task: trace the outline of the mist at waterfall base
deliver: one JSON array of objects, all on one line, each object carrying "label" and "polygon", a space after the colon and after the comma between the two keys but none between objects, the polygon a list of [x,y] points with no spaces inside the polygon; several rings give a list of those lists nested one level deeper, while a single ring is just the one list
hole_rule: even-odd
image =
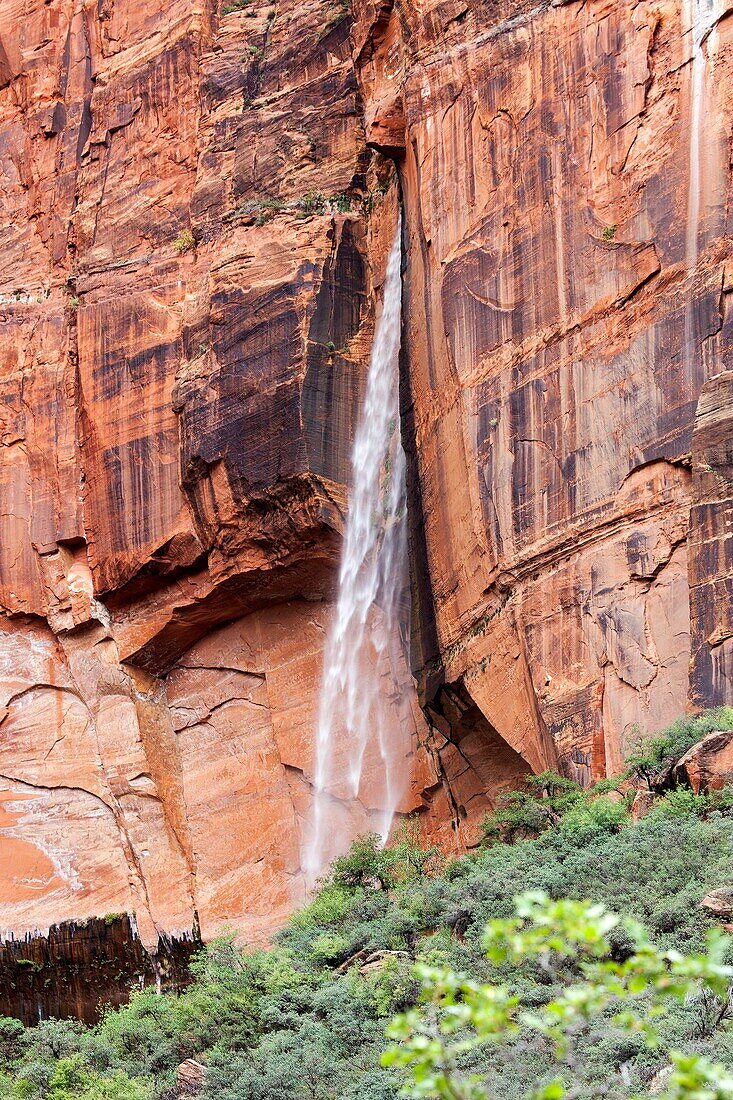
[{"label": "mist at waterfall base", "polygon": [[385,842],[407,781],[409,703],[404,686],[409,617],[406,505],[406,464],[400,436],[399,395],[399,358],[401,315],[401,225],[399,220],[384,279],[382,309],[376,327],[362,408],[353,443],[348,505],[335,609],[326,639],[315,748],[313,799],[304,834],[302,864],[308,885],[313,885],[337,855],[344,853],[357,834],[376,831]]}]

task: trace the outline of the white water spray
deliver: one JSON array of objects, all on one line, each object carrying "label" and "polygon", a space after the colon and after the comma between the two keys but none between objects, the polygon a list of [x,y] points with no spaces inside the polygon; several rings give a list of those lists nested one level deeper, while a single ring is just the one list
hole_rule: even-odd
[{"label": "white water spray", "polygon": [[[708,56],[714,55],[718,0],[687,0],[692,44],[692,71],[691,75],[688,192],[685,241],[685,265],[689,275],[696,269],[699,254],[703,158],[702,153],[706,151],[706,124],[705,112],[708,75]],[[688,387],[694,388],[694,381],[697,368],[697,344],[695,328],[695,300],[688,294],[684,312],[684,367]]]},{"label": "white water spray", "polygon": [[[401,227],[399,221],[384,280],[382,312],[376,326],[363,407],[353,443],[352,476],[336,606],[326,642],[315,751],[314,796],[305,836],[302,866],[311,885],[327,868],[332,859],[346,849],[357,831],[372,828],[386,841],[404,785],[404,697],[399,669],[405,664],[400,639],[402,597],[407,585],[406,464],[400,437],[398,379],[401,315]],[[367,770],[370,790],[361,792]],[[354,814],[357,798],[364,805]]]},{"label": "white water spray", "polygon": [[692,43],[692,58],[688,196],[686,230],[686,263],[688,270],[694,269],[698,258],[699,227],[701,203],[701,147],[704,136],[704,119],[707,61],[705,43],[708,39],[708,52],[712,54],[714,50],[715,23],[717,16],[717,0],[688,0]]}]

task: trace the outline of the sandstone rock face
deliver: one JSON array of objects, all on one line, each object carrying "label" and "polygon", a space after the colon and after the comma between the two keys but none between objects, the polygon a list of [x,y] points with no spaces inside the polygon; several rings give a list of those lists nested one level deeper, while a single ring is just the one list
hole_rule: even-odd
[{"label": "sandstone rock face", "polygon": [[[5,257],[0,284],[0,930],[16,935],[87,917],[133,912],[144,945],[200,927],[205,939],[229,923],[251,942],[266,936],[303,897],[300,830],[309,806],[316,700],[345,508],[349,452],[400,193],[405,211],[405,315],[402,363],[403,436],[408,454],[413,602],[412,665],[420,684],[410,712],[412,786],[401,810],[421,810],[425,833],[447,847],[474,843],[482,813],[529,772],[556,765],[584,780],[618,770],[634,726],[656,730],[686,709],[731,700],[733,468],[729,154],[733,4],[717,0],[715,22],[699,44],[693,0],[589,0],[558,5],[500,0],[355,1],[351,14],[337,1],[147,6],[135,0],[0,2],[0,179]],[[344,831],[366,828],[379,799],[367,770],[358,805],[344,812]]]},{"label": "sandstone rock face", "polygon": [[[636,726],[654,732],[687,708],[729,702],[732,572],[730,196],[729,156],[733,6],[720,0],[706,17],[699,4],[669,0],[551,4],[429,1],[391,10],[361,3],[356,34],[372,142],[396,148],[395,84],[400,87],[404,128],[401,172],[406,213],[406,381],[423,549],[415,570],[423,589],[417,602],[422,649],[414,654],[432,724],[453,744],[463,741],[466,721],[452,707],[456,691],[482,715],[479,747],[465,743],[468,762],[479,761],[489,732],[533,770],[554,762],[583,781],[619,771]],[[384,105],[385,121],[371,115],[369,104]]]},{"label": "sandstone rock face", "polygon": [[136,934],[133,920],[124,914],[109,914],[103,919],[93,919],[78,923],[71,921],[51,928],[47,937],[30,936],[0,944],[0,1011],[18,1017],[28,1025],[34,1025],[44,1018],[73,1017],[92,1024],[98,1019],[100,1004],[117,1006],[127,1002],[131,992],[153,982],[160,991],[180,991],[190,979],[188,964],[192,954],[199,946],[193,939],[170,941],[162,936],[154,955],[147,951]]},{"label": "sandstone rock face", "polygon": [[[160,933],[214,935],[227,922],[252,941],[267,935],[304,896],[299,850],[300,823],[308,805],[313,725],[323,644],[343,519],[351,437],[360,402],[384,260],[396,218],[395,174],[386,160],[367,152],[346,12],[330,3],[258,5],[226,12],[179,3],[153,12],[131,0],[91,6],[56,0],[23,13],[11,2],[0,7],[0,36],[7,63],[0,91],[0,145],[6,258],[0,291],[0,495],[0,694],[0,861],[3,872],[0,927],[14,935],[96,915],[134,911],[142,943],[155,950]],[[366,828],[376,795],[364,791],[358,826]],[[436,782],[425,754],[421,772]],[[413,739],[423,716],[415,705]],[[403,809],[420,804],[415,790]]]},{"label": "sandstone rock face", "polygon": [[696,793],[722,788],[733,781],[733,730],[721,730],[710,733],[684,755],[676,764],[673,773],[673,777],[676,783],[688,786]]}]

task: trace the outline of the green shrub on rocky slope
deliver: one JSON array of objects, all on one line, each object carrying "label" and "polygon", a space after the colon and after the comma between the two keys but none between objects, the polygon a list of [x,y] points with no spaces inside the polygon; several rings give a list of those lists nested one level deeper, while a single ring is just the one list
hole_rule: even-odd
[{"label": "green shrub on rocky slope", "polygon": [[[420,993],[414,962],[482,982],[503,980],[525,1008],[543,1011],[556,992],[554,978],[537,962],[511,968],[486,958],[483,937],[488,922],[513,918],[516,896],[536,889],[555,899],[590,899],[645,925],[658,951],[700,952],[713,920],[699,904],[707,892],[733,885],[733,812],[729,795],[697,796],[683,789],[660,797],[649,816],[632,822],[625,798],[602,785],[590,794],[548,774],[535,782],[533,792],[508,799],[486,824],[487,846],[442,867],[435,851],[423,851],[407,831],[395,848],[382,852],[375,838],[363,838],[339,861],[313,901],[294,916],[271,950],[244,954],[226,937],[209,946],[196,960],[193,985],[179,997],[143,991],[125,1008],[109,1012],[96,1028],[51,1020],[29,1030],[10,1020],[0,1021],[0,1097],[16,1100],[145,1100],[172,1096],[177,1064],[193,1055],[208,1065],[202,1100],[390,1100],[405,1081],[405,1066],[380,1067],[387,1025],[394,1015],[411,1009]],[[609,1005],[585,1021],[575,1056],[573,1096],[622,1098],[645,1093],[671,1047],[733,1065],[733,1034],[726,1000],[702,986],[673,1005],[659,1021],[659,1046],[649,1050],[640,1031],[619,1026]],[[520,1100],[538,1083],[549,1087],[555,1072],[552,1048],[541,1035],[521,1029],[501,1043],[465,1048],[461,1074],[482,1073],[484,1093],[499,1100]],[[627,922],[608,928],[610,959],[622,964],[634,950]],[[712,1100],[718,1093],[698,1090],[698,1100]]]}]

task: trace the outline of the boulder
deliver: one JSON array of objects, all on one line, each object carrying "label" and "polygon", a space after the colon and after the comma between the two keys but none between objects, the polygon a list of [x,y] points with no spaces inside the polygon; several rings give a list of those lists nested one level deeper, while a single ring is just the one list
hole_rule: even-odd
[{"label": "boulder", "polygon": [[175,1097],[179,1100],[197,1095],[203,1087],[206,1076],[206,1067],[200,1062],[192,1058],[186,1060],[179,1065],[176,1078],[176,1086]]},{"label": "boulder", "polygon": [[697,793],[720,789],[733,781],[733,730],[722,730],[709,733],[682,757],[673,768],[672,775],[675,785],[688,785]]},{"label": "boulder", "polygon": [[654,792],[646,790],[638,790],[635,795],[631,809],[631,813],[634,820],[639,820],[647,815],[652,808],[655,800],[655,796]]}]

